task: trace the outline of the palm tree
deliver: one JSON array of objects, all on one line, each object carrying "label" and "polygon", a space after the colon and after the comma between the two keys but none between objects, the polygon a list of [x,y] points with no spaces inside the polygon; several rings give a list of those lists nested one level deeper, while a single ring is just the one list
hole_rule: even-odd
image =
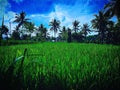
[{"label": "palm tree", "polygon": [[38,33],[41,39],[47,40],[46,39],[48,35],[47,30],[47,28],[45,28],[43,24],[41,24],[38,29],[39,32]]},{"label": "palm tree", "polygon": [[44,25],[42,24],[41,23],[38,29],[38,32],[41,33],[44,31]]},{"label": "palm tree", "polygon": [[89,26],[86,22],[86,24],[83,24],[82,31],[82,33],[84,34],[85,40],[87,35],[89,32],[90,34],[91,29],[90,31]]},{"label": "palm tree", "polygon": [[108,44],[113,42],[113,34],[115,27],[114,26],[114,22],[113,21],[109,21],[107,27],[107,42]]},{"label": "palm tree", "polygon": [[70,28],[66,29],[68,30],[68,37],[67,41],[69,44],[72,40],[71,29]]},{"label": "palm tree", "polygon": [[34,23],[30,22],[26,22],[25,21],[24,26],[28,31],[28,32],[32,33],[33,32],[35,27],[34,28]]},{"label": "palm tree", "polygon": [[[2,35],[2,34],[6,34],[4,35],[9,36],[7,34],[9,30],[7,27],[7,26],[4,25],[4,15],[2,21],[2,26],[0,28],[0,41],[1,43]],[[6,38],[8,38],[7,36]]]},{"label": "palm tree", "polygon": [[120,19],[119,17],[117,24],[116,22],[113,34],[113,43],[116,44],[120,44]]},{"label": "palm tree", "polygon": [[111,16],[116,15],[119,20],[120,16],[120,0],[110,0],[110,2],[109,3],[105,5],[104,9],[106,10],[105,15],[108,16],[113,17]]},{"label": "palm tree", "polygon": [[76,20],[71,24],[73,25],[73,29],[75,32],[76,34],[78,31],[80,26],[79,25],[80,22]]},{"label": "palm tree", "polygon": [[47,29],[48,28],[44,28],[42,32],[43,39],[46,40],[47,36],[48,36]]},{"label": "palm tree", "polygon": [[54,37],[56,37],[56,34],[57,32],[60,28],[60,21],[55,19],[54,19],[50,22],[49,26],[51,26],[50,30],[54,31]]},{"label": "palm tree", "polygon": [[96,28],[100,38],[100,42],[103,43],[105,38],[106,28],[107,30],[108,18],[104,16],[106,15],[101,11],[100,10],[98,15],[94,15],[95,17],[96,18],[91,21],[92,23],[92,27],[95,29]]},{"label": "palm tree", "polygon": [[42,35],[42,32],[44,28],[44,25],[42,24],[40,24],[39,28],[37,30],[37,35],[38,39],[41,39]]},{"label": "palm tree", "polygon": [[67,32],[66,27],[64,25],[61,31],[60,29],[60,38],[61,36],[63,40],[67,40],[68,35]]},{"label": "palm tree", "polygon": [[16,14],[15,18],[17,18],[12,22],[17,22],[18,24],[16,30],[17,32],[19,30],[20,26],[29,20],[29,19],[24,17],[26,16],[25,12],[22,11],[20,14]]}]

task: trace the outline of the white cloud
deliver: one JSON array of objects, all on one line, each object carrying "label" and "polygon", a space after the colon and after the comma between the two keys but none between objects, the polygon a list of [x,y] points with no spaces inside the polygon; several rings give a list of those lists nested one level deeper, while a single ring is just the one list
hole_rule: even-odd
[{"label": "white cloud", "polygon": [[[55,10],[51,12],[48,14],[34,14],[29,16],[30,19],[31,17],[31,20],[37,24],[37,26],[41,24],[41,23],[45,25],[49,30],[50,26],[49,28],[49,22],[53,19],[55,18],[59,20],[60,20],[61,24],[61,27],[64,26],[72,28],[72,23],[75,19],[76,20],[80,21],[80,25],[82,25],[86,23],[90,24],[90,21],[94,18],[93,13],[92,15],[89,9],[87,10],[86,10],[80,6],[79,7],[77,3],[75,6],[71,7],[72,6],[60,5],[55,5]],[[81,9],[79,8],[81,7]]]},{"label": "white cloud", "polygon": [[89,14],[90,11],[88,10],[85,11],[85,9],[82,13],[83,8],[81,9],[75,9],[82,6],[80,6],[76,5],[72,7],[71,6],[61,5],[55,5],[55,11],[53,12],[48,13],[50,14],[34,14],[29,16],[33,22],[37,23],[37,25],[40,25],[42,23],[46,25],[47,26],[48,26],[50,21],[55,18],[59,20],[60,20],[61,24],[61,26],[65,26],[69,27],[71,26],[73,21],[76,19],[80,21],[80,24],[89,23],[93,17],[93,14]]},{"label": "white cloud", "polygon": [[60,5],[56,5],[55,8],[55,12],[51,12],[48,16],[50,17],[50,19],[56,18],[60,20],[61,21],[61,25],[64,26],[71,27],[73,21],[75,20],[79,20],[80,22],[80,24],[89,23],[90,23],[91,19],[92,21],[93,15],[94,14],[89,14],[90,11],[88,10],[85,11],[85,10],[82,12],[83,9],[75,9],[79,7],[80,6],[76,5],[71,8],[70,9],[71,6]]}]

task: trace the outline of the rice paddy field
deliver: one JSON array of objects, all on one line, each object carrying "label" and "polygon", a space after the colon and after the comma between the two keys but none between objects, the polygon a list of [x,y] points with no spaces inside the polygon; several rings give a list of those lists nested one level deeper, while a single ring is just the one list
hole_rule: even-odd
[{"label": "rice paddy field", "polygon": [[0,46],[0,90],[116,90],[120,89],[120,85],[119,87],[120,81],[120,46],[108,45],[92,44],[70,43],[62,43],[54,42],[56,43],[45,42],[47,43],[29,44],[22,45],[4,46]]}]

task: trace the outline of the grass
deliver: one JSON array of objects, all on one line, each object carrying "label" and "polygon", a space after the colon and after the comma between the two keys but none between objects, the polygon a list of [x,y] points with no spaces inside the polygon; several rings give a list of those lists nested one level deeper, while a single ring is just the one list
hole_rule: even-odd
[{"label": "grass", "polygon": [[[21,89],[26,90],[101,90],[101,89],[105,90],[109,89],[113,90],[114,89],[116,90],[120,88],[119,86],[120,82],[119,64],[120,56],[120,46],[106,45],[91,44],[87,44],[69,43],[71,44],[65,43],[42,43],[37,44],[16,45],[12,46],[1,46],[0,49],[0,83],[4,81],[6,83],[2,83],[1,88],[5,90],[6,89],[18,90],[18,88],[21,90]],[[17,58],[23,55],[24,49],[27,48],[27,53],[25,57],[23,65],[21,67],[21,60],[17,61],[17,63],[13,65],[13,61]]]}]

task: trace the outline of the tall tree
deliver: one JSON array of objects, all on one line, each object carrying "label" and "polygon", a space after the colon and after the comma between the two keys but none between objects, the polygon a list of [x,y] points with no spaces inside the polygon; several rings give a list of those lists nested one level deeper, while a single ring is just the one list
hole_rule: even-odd
[{"label": "tall tree", "polygon": [[76,34],[78,31],[80,26],[79,25],[80,22],[76,20],[71,24],[73,25],[73,29],[75,32]]},{"label": "tall tree", "polygon": [[113,34],[113,43],[116,44],[120,44],[120,19],[118,19],[118,21],[115,25],[114,31]]},{"label": "tall tree", "polygon": [[114,26],[114,22],[113,21],[109,21],[107,27],[107,42],[108,44],[113,42],[113,34],[115,27]]},{"label": "tall tree", "polygon": [[120,0],[110,0],[108,4],[106,4],[104,8],[106,12],[105,11],[105,15],[112,17],[114,15],[116,15],[119,20],[120,16]]},{"label": "tall tree", "polygon": [[68,36],[67,32],[68,34],[66,27],[64,25],[61,31],[60,29],[60,36],[62,39],[62,40],[66,41],[68,37]]},{"label": "tall tree", "polygon": [[44,26],[45,25],[41,24],[40,25],[38,29],[38,35],[42,41],[46,40],[47,36],[48,35],[47,30]]},{"label": "tall tree", "polygon": [[60,21],[55,19],[53,19],[50,23],[49,25],[51,26],[50,30],[54,31],[54,37],[56,37],[56,35],[57,31],[60,29]]},{"label": "tall tree", "polygon": [[16,18],[13,22],[19,23],[18,24],[16,28],[16,31],[18,31],[21,25],[28,21],[30,19],[26,18],[24,17],[26,17],[26,13],[22,11],[20,14],[16,14],[15,18]]},{"label": "tall tree", "polygon": [[68,28],[68,37],[67,41],[68,43],[72,42],[72,39],[71,30],[72,29]]},{"label": "tall tree", "polygon": [[102,11],[101,12],[100,10],[98,15],[94,15],[95,17],[96,18],[91,21],[92,23],[92,27],[95,29],[96,28],[98,32],[101,44],[102,43],[103,43],[105,39],[105,34],[107,29],[108,19]]},{"label": "tall tree", "polygon": [[42,36],[45,41],[48,35],[47,30],[47,28],[44,28],[44,30],[42,32]]},{"label": "tall tree", "polygon": [[30,22],[26,22],[25,21],[24,26],[28,31],[28,32],[32,33],[33,32],[35,27],[34,28],[34,23]]},{"label": "tall tree", "polygon": [[4,17],[3,15],[2,24],[0,28],[0,41],[2,38],[2,34],[5,34],[6,36],[7,39],[8,37],[7,38],[8,34],[7,36],[9,30],[8,30],[7,26],[4,25]]},{"label": "tall tree", "polygon": [[17,29],[17,25],[14,29],[14,31],[12,33],[12,38],[16,40],[20,40],[20,33],[15,29]]},{"label": "tall tree", "polygon": [[89,26],[86,22],[86,24],[83,24],[82,28],[82,32],[86,40],[86,38],[88,33],[90,33],[91,29],[90,31]]}]

